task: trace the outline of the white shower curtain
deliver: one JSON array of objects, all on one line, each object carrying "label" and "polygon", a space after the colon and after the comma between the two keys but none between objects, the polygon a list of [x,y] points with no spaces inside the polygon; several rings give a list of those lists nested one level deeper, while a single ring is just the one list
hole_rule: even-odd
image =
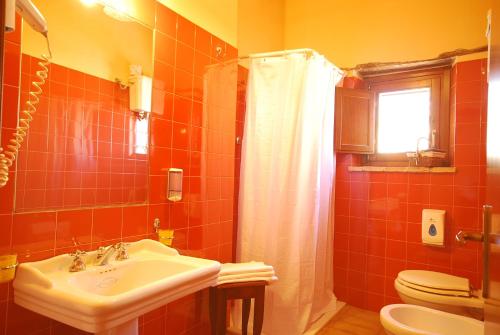
[{"label": "white shower curtain", "polygon": [[[334,179],[333,129],[334,123],[334,99],[335,85],[341,78],[340,72],[320,55],[308,56],[296,53],[280,57],[251,59],[247,95],[247,105],[242,152],[239,203],[237,261],[263,261],[274,266],[279,280],[266,289],[265,313],[263,333],[270,335],[288,334],[302,334],[330,307],[336,302],[333,290],[332,232],[330,220],[330,202]],[[234,314],[238,326],[240,312],[236,310]]]}]

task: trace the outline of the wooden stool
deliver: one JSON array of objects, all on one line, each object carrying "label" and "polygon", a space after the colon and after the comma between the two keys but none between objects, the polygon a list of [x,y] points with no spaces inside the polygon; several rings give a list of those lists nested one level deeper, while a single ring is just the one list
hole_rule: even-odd
[{"label": "wooden stool", "polygon": [[260,335],[262,329],[264,309],[264,302],[266,281],[251,281],[249,282],[244,282],[224,284],[210,288],[209,296],[210,302],[210,318],[212,335],[222,335],[226,334],[226,322],[227,300],[238,299],[242,299],[242,335],[247,335],[247,330],[250,311],[251,299],[254,298],[254,311],[253,334]]}]

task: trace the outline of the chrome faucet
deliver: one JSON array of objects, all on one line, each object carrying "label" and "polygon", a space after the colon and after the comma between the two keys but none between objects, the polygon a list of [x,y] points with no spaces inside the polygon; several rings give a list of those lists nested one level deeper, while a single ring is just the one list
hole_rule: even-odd
[{"label": "chrome faucet", "polygon": [[103,246],[99,247],[95,261],[95,265],[100,266],[106,265],[109,263],[109,259],[111,256],[115,251],[116,250],[114,245],[111,245],[107,247],[108,248],[104,247]]},{"label": "chrome faucet", "polygon": [[95,265],[100,266],[107,265],[111,256],[116,252],[116,256],[115,259],[121,261],[129,258],[125,243],[120,242],[115,245],[111,245],[107,247],[99,247],[97,255],[95,261]]},{"label": "chrome faucet", "polygon": [[416,154],[415,159],[417,167],[419,164],[420,157],[421,155],[420,144],[422,140],[425,140],[429,142],[429,139],[425,137],[419,137],[417,140]]}]

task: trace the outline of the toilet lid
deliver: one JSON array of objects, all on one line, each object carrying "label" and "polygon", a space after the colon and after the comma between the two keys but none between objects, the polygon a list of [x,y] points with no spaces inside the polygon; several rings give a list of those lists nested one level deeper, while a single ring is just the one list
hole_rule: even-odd
[{"label": "toilet lid", "polygon": [[434,293],[459,296],[470,296],[470,284],[468,279],[443,273],[423,270],[407,270],[399,272],[398,280],[404,285],[417,289]]}]

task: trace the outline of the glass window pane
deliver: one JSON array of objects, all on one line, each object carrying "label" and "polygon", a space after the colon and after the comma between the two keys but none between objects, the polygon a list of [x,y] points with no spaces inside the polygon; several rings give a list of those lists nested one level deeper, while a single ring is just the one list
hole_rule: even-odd
[{"label": "glass window pane", "polygon": [[[430,88],[421,88],[417,89],[405,90],[380,93],[378,99],[378,128],[377,153],[402,153],[412,151],[416,151],[418,139],[422,137],[428,139],[430,130]],[[428,141],[422,140],[419,147],[421,149],[427,149],[429,145]]]}]

